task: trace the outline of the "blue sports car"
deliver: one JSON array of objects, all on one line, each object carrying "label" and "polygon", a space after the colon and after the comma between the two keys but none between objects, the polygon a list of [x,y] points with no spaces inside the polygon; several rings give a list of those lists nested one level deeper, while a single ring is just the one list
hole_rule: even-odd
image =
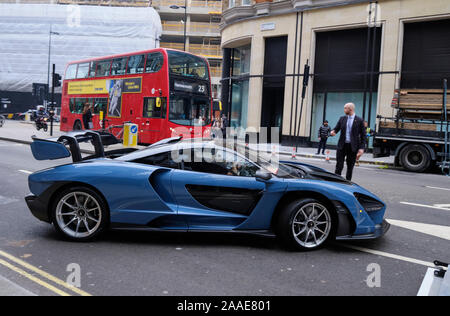
[{"label": "blue sports car", "polygon": [[[384,219],[386,205],[376,196],[359,186],[324,170],[307,164],[292,162],[275,163],[246,148],[243,153],[219,145],[212,141],[187,141],[176,138],[164,140],[141,150],[128,149],[105,152],[103,146],[112,143],[111,137],[94,132],[79,132],[48,140],[35,139],[31,146],[34,157],[39,160],[58,159],[72,156],[73,163],[62,165],[29,175],[29,187],[32,194],[26,197],[26,201],[33,215],[42,221],[52,223],[57,231],[68,239],[78,241],[92,240],[108,229],[128,229],[174,231],[236,232],[277,236],[285,245],[295,249],[306,250],[317,249],[332,240],[374,239],[382,236],[390,227]],[[83,158],[79,146],[80,142],[91,142],[95,147],[95,155]]]}]

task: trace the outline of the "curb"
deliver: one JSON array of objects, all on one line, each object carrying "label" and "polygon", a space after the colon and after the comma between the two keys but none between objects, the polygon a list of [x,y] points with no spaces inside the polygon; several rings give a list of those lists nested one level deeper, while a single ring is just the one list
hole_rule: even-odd
[{"label": "curb", "polygon": [[[394,165],[394,163],[390,163],[382,161],[376,161],[360,160],[360,163],[365,164],[383,166],[388,166],[393,167]],[[321,156],[313,154],[308,154],[296,153],[296,156],[307,158],[319,159],[323,159],[323,156]],[[291,153],[283,151],[277,153],[280,155],[292,156],[292,153]],[[336,158],[332,157],[330,157],[331,162],[332,161],[336,161]]]},{"label": "curb", "polygon": [[0,275],[0,295],[5,296],[37,296],[37,295],[24,288]]}]

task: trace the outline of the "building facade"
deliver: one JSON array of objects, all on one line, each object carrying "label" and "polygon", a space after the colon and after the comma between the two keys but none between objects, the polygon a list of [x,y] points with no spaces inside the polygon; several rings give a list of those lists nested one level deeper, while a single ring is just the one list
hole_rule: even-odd
[{"label": "building facade", "polygon": [[[223,4],[223,17],[221,28],[223,54],[222,100],[233,126],[250,127],[279,127],[283,143],[298,141],[308,145],[318,141],[317,131],[325,118],[333,127],[342,114],[344,103],[353,102],[357,105],[357,114],[363,117],[375,128],[378,115],[393,117],[395,113],[391,105],[395,89],[442,89],[443,78],[450,79],[450,0],[423,1],[419,0],[380,0],[376,2],[356,0],[311,0],[271,1],[225,0]],[[305,64],[310,66],[309,76],[305,76]],[[338,139],[330,139],[332,144]]]},{"label": "building facade", "polygon": [[222,1],[218,0],[152,0],[151,4],[159,14],[161,18],[163,27],[163,32],[161,40],[161,47],[170,48],[188,51],[197,55],[201,55],[207,58],[209,62],[211,71],[213,96],[215,100],[220,98],[220,87],[221,71],[222,51],[220,45],[220,27],[222,8]]}]

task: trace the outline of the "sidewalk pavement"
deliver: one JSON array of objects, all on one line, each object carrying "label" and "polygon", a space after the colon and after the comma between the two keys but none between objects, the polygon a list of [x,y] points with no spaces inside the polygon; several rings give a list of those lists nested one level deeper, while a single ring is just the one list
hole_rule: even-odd
[{"label": "sidewalk pavement", "polygon": [[9,296],[36,296],[36,295],[23,288],[16,284],[0,276],[0,297]]},{"label": "sidewalk pavement", "polygon": [[[39,138],[50,138],[50,132],[37,131],[34,125],[20,121],[15,121],[7,120],[4,126],[0,130],[0,140],[12,141],[26,144],[30,144],[32,141],[33,134]],[[291,158],[294,151],[292,147],[270,144],[259,144],[259,149],[262,150],[285,156],[285,159]],[[394,157],[380,158],[373,158],[371,154],[364,154],[360,161],[363,164],[368,164],[386,166],[394,166]],[[311,148],[299,147],[296,152],[296,157],[312,158],[325,160],[327,156],[320,155],[316,155],[317,148]],[[82,152],[88,154],[94,154],[93,145],[85,143],[80,145]],[[59,130],[59,126],[55,126],[53,137],[59,137],[65,133]],[[329,150],[329,156],[330,160],[336,160],[336,150]],[[122,147],[121,143],[116,145],[110,146],[109,145],[108,150],[121,149]],[[253,149],[258,149],[257,145],[253,144],[249,144],[249,147]],[[145,148],[141,146],[138,148]]]},{"label": "sidewalk pavement", "polygon": [[[336,150],[330,149],[326,149],[330,153],[327,155],[317,155],[317,147],[298,147],[295,153],[295,157],[300,157],[320,159],[326,160],[327,156],[328,156],[330,160],[335,161],[336,159]],[[294,152],[294,147],[270,144],[261,144],[260,143],[258,147],[253,144],[249,144],[250,148],[255,150],[259,147],[259,150],[263,150],[268,152],[272,152],[276,154],[292,157]],[[366,153],[360,158],[360,163],[364,164],[368,164],[384,166],[394,166],[394,157],[378,158],[373,158],[372,154]]]}]

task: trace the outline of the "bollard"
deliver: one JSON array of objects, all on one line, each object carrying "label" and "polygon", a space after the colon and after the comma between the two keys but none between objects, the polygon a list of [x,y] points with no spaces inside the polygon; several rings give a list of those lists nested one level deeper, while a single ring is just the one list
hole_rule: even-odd
[{"label": "bollard", "polygon": [[325,159],[329,164],[331,159],[330,158],[330,152],[331,154],[330,150],[327,150],[326,153],[326,157]]},{"label": "bollard", "polygon": [[124,124],[123,142],[123,146],[126,147],[137,147],[138,139],[138,126],[139,125],[130,123],[128,123]]}]

